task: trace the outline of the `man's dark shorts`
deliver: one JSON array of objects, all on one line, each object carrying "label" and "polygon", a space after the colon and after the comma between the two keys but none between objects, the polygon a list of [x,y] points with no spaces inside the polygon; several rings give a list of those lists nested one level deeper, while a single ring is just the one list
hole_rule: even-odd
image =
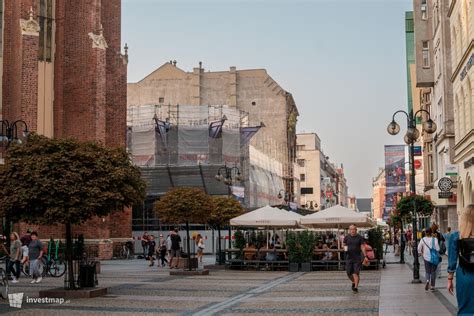
[{"label": "man's dark shorts", "polygon": [[346,271],[348,276],[350,276],[354,274],[359,274],[361,269],[361,262],[359,261],[346,260]]}]

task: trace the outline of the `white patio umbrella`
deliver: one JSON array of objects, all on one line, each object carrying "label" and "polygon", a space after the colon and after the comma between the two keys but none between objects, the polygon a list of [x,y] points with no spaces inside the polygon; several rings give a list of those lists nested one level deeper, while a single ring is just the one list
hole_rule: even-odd
[{"label": "white patio umbrella", "polygon": [[332,228],[336,229],[343,228],[348,228],[351,224],[355,224],[358,227],[374,227],[375,225],[374,221],[364,214],[359,213],[354,210],[338,205],[325,209],[316,213],[301,217],[300,223],[305,226],[316,228]]},{"label": "white patio umbrella", "polygon": [[[294,228],[299,226],[300,215],[296,213],[272,207],[268,205],[237,217],[230,220],[230,226],[256,227],[265,228],[268,233],[268,228]],[[267,249],[269,241],[267,237]]]},{"label": "white patio umbrella", "polygon": [[233,226],[253,227],[278,228],[289,228],[298,227],[300,216],[296,213],[272,207],[268,205],[234,218],[230,220],[230,225]]}]

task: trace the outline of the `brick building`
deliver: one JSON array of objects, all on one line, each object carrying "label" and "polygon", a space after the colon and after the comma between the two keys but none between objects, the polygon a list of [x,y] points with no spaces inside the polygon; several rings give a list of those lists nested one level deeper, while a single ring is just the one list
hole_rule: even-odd
[{"label": "brick building", "polygon": [[[28,124],[28,129],[49,137],[74,137],[81,140],[97,140],[108,146],[125,146],[126,134],[126,92],[127,52],[121,54],[121,0],[79,0],[71,1],[49,0],[0,0],[0,73],[1,79],[0,102],[2,118],[11,121],[22,119]],[[131,211],[127,210],[112,217],[94,219],[82,226],[74,228],[73,234],[83,233],[87,241],[99,244],[99,256],[110,257],[111,241],[131,236]],[[60,226],[37,227],[41,238],[62,237],[65,229]],[[19,228],[22,233],[27,229],[22,223]]]}]

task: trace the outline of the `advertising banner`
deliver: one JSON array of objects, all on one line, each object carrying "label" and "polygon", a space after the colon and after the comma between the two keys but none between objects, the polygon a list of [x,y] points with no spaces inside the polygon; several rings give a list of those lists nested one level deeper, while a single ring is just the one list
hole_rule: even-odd
[{"label": "advertising banner", "polygon": [[406,190],[405,156],[405,145],[385,145],[385,170],[386,190],[386,194],[384,211],[383,218],[386,219],[389,217],[389,212],[394,206],[394,197],[400,192],[405,192]]}]

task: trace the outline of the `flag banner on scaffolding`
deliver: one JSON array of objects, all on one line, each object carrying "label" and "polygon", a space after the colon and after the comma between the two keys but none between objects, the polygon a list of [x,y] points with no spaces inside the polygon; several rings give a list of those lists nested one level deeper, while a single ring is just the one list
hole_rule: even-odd
[{"label": "flag banner on scaffolding", "polygon": [[231,191],[232,197],[239,201],[241,203],[245,202],[244,201],[245,194],[244,191],[244,187],[240,186],[231,186]]},{"label": "flag banner on scaffolding", "polygon": [[258,132],[261,127],[262,126],[258,126],[254,127],[242,127],[240,130],[240,144],[241,148],[248,144],[253,136]]},{"label": "flag banner on scaffolding", "polygon": [[166,148],[168,147],[168,143],[167,134],[170,127],[170,125],[168,122],[162,121],[156,118],[156,117],[154,118],[156,125],[155,130],[160,136],[161,141],[164,147]]},{"label": "flag banner on scaffolding", "polygon": [[225,120],[221,120],[219,121],[211,122],[209,125],[209,137],[212,138],[216,139],[217,138],[221,138],[222,136],[222,129],[224,121]]},{"label": "flag banner on scaffolding", "polygon": [[390,216],[389,211],[395,207],[394,203],[395,195],[400,192],[405,192],[406,190],[405,156],[405,145],[385,145],[385,171],[386,189],[386,193],[384,211],[383,218],[386,219]]}]

